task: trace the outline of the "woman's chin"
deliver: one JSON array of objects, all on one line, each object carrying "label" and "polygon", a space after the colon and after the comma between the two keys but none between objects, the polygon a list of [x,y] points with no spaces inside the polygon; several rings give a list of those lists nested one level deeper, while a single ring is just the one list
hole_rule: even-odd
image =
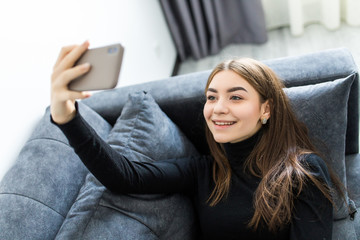
[{"label": "woman's chin", "polygon": [[218,138],[214,138],[215,141],[220,144],[227,143],[231,141],[232,140],[230,140],[226,138],[222,138],[216,137]]}]

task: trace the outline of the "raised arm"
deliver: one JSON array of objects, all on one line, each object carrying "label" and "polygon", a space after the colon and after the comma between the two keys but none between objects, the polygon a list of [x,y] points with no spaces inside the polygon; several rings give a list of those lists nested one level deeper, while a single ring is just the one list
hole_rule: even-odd
[{"label": "raised arm", "polygon": [[74,67],[73,66],[76,61],[89,46],[89,42],[85,42],[81,45],[64,47],[61,51],[54,67],[51,82],[51,119],[63,132],[68,139],[70,144],[85,165],[101,183],[113,192],[144,193],[166,193],[185,192],[192,191],[194,184],[194,174],[195,162],[190,159],[177,159],[166,161],[151,163],[134,162],[126,158],[115,150],[101,138],[97,134],[89,124],[85,121],[77,110],[76,99],[81,99],[89,97],[91,93],[85,92],[69,91],[68,84],[74,79],[90,70],[90,64],[85,64]]}]

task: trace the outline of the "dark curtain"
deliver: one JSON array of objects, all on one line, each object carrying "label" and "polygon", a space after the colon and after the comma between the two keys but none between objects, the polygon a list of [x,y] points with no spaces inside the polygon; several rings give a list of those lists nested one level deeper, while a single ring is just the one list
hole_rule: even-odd
[{"label": "dark curtain", "polygon": [[264,15],[261,0],[160,0],[162,7],[164,13],[174,41],[181,60],[185,60],[188,56],[197,59],[217,53],[225,46],[232,43],[263,43],[267,41],[267,34]]}]

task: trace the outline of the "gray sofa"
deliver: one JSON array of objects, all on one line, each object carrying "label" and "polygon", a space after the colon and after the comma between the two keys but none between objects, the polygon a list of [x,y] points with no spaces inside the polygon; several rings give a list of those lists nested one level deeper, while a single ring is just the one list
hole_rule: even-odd
[{"label": "gray sofa", "polygon": [[[196,218],[192,210],[191,202],[186,196],[176,195],[132,195],[114,196],[95,179],[82,164],[58,128],[50,123],[48,108],[44,116],[23,148],[14,165],[8,172],[0,183],[0,240],[13,239],[197,239],[197,231]],[[348,208],[339,201],[334,216],[333,239],[360,239],[360,221],[355,212],[360,203],[359,106],[358,70],[348,49],[334,49],[300,56],[269,60],[265,61],[284,81],[287,87],[286,91],[298,115],[309,127],[311,135],[320,142],[319,148],[331,156],[330,164],[348,190]],[[112,130],[117,124],[130,122],[127,118],[118,120],[119,116],[124,115],[136,104],[149,103],[152,107],[161,106],[156,111],[152,108],[147,112],[163,112],[163,115],[154,115],[153,121],[157,124],[157,118],[170,118],[164,124],[175,124],[178,128],[173,134],[185,143],[180,147],[185,151],[177,153],[176,150],[166,150],[164,158],[175,154],[208,154],[203,130],[202,109],[204,101],[204,86],[210,71],[203,71],[152,82],[100,92],[78,104],[84,117],[104,140],[116,137],[124,138],[124,135],[113,135]],[[161,130],[161,126],[175,129],[173,125],[155,125],[155,135]],[[147,154],[141,153],[139,159],[155,160],[159,155],[141,157]],[[148,155],[153,154],[153,149],[161,142],[147,148]],[[137,92],[133,98],[128,101],[128,94]],[[152,124],[144,134],[145,141],[147,132],[154,128]],[[142,106],[135,111],[144,111]],[[159,147],[156,152],[166,148]],[[138,154],[135,149],[131,154]]]}]

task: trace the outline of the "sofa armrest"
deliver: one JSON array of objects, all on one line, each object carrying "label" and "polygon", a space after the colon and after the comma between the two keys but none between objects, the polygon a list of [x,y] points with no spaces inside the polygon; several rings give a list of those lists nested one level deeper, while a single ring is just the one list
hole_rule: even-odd
[{"label": "sofa armrest", "polygon": [[[53,239],[77,196],[86,176],[88,171],[73,150],[69,145],[67,140],[58,127],[50,122],[50,112],[48,108],[45,114],[38,124],[35,128],[30,138],[26,143],[14,164],[4,177],[0,184],[0,239]],[[79,104],[80,111],[84,117],[95,129],[101,137],[106,138],[111,128],[111,126],[95,112],[83,104]]]}]

